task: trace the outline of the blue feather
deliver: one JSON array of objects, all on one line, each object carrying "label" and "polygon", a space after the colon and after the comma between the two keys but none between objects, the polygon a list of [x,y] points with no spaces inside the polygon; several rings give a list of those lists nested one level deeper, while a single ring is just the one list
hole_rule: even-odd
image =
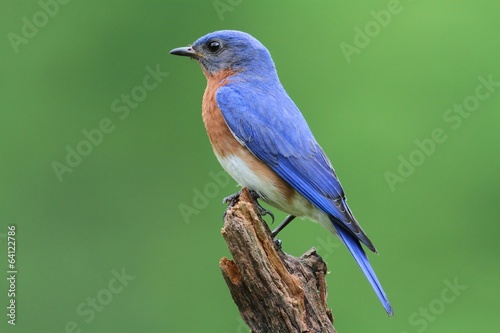
[{"label": "blue feather", "polygon": [[389,316],[393,316],[394,314],[393,310],[383,289],[375,273],[372,268],[368,259],[365,253],[358,240],[354,238],[352,234],[342,228],[338,226],[334,223],[337,231],[346,245],[352,255],[362,270],[364,274],[370,283],[376,294]]},{"label": "blue feather", "polygon": [[[236,79],[234,83],[230,83],[218,89],[216,100],[227,124],[235,136],[257,157],[265,163],[296,190],[321,210],[335,218],[335,221],[349,230],[372,251],[376,252],[375,248],[352,215],[345,201],[344,192],[332,166],[316,140],[301,113],[282,87],[279,81],[263,82],[240,81]],[[244,94],[239,93],[244,90]]]}]

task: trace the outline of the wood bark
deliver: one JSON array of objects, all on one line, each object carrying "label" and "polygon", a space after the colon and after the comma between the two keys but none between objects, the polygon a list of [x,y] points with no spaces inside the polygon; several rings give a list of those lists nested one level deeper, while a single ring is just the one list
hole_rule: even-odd
[{"label": "wood bark", "polygon": [[247,189],[243,189],[238,200],[227,211],[222,232],[233,259],[223,257],[220,261],[221,271],[242,317],[253,333],[310,332],[335,333],[332,311],[327,308],[326,264],[313,248],[297,258],[287,254],[272,240],[268,226],[260,217],[256,206]]}]

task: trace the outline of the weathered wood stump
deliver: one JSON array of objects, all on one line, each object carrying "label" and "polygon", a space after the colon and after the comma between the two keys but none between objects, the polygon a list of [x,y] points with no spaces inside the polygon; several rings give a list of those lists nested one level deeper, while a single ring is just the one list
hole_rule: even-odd
[{"label": "weathered wood stump", "polygon": [[261,220],[256,206],[248,191],[244,189],[236,203],[228,209],[225,219],[222,234],[233,257],[233,261],[223,257],[220,261],[220,267],[234,301],[238,307],[241,315],[253,333],[310,332],[335,333],[332,311],[327,308],[326,264],[313,248],[297,258],[283,252],[280,247],[273,242],[269,228],[265,222]]}]

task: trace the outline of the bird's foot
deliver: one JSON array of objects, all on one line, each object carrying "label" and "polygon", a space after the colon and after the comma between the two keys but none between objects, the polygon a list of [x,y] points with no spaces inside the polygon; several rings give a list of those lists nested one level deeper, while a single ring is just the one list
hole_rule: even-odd
[{"label": "bird's foot", "polygon": [[228,205],[228,208],[231,208],[237,201],[241,193],[241,190],[236,193],[230,195],[223,198],[222,203]]},{"label": "bird's foot", "polygon": [[[254,201],[256,205],[259,215],[262,216],[269,215],[272,219],[272,223],[274,223],[275,217],[274,219],[274,214],[270,211],[266,209],[259,204],[258,199],[262,197],[254,190],[249,190],[250,195]],[[227,214],[227,210],[234,206],[234,205],[238,200],[242,190],[238,191],[238,192],[228,196],[223,199],[223,204],[227,204],[229,206],[226,210],[223,215],[223,220]]]},{"label": "bird's foot", "polygon": [[275,218],[273,213],[270,211],[266,209],[259,204],[258,199],[262,197],[254,190],[249,190],[251,196],[255,203],[259,213],[262,216],[268,215],[271,216],[272,220],[271,224],[272,223],[274,223]]},{"label": "bird's foot", "polygon": [[274,237],[273,241],[275,245],[275,246],[277,249],[281,249],[282,247],[282,243],[281,239],[275,238]]},{"label": "bird's foot", "polygon": [[227,204],[228,206],[224,212],[223,215],[223,221],[224,221],[227,214],[227,211],[235,205],[238,200],[241,193],[241,190],[237,192],[228,196],[224,197],[222,201],[223,204]]}]

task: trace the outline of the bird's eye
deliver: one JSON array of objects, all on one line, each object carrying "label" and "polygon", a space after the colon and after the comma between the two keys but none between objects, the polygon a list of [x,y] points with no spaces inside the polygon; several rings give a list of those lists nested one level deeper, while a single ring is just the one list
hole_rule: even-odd
[{"label": "bird's eye", "polygon": [[221,44],[219,42],[215,41],[212,41],[208,43],[208,47],[209,51],[213,53],[218,51],[221,47]]}]

